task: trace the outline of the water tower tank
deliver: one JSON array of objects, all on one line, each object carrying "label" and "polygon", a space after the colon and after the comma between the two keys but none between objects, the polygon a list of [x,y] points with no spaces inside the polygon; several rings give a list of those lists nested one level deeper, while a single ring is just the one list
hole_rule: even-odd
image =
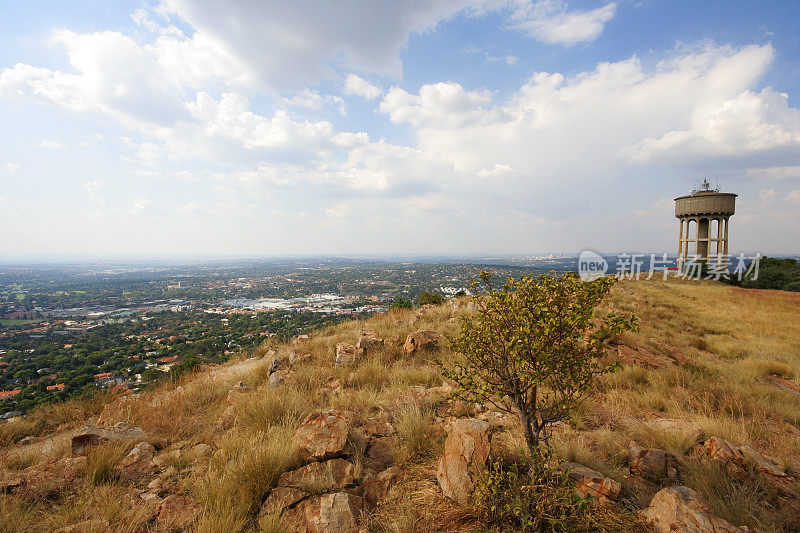
[{"label": "water tower tank", "polygon": [[[727,265],[728,247],[728,229],[729,219],[735,212],[735,200],[737,195],[733,193],[723,193],[716,189],[711,189],[708,180],[704,180],[700,187],[691,191],[689,195],[682,196],[675,199],[675,215],[680,221],[678,256],[678,265],[681,269],[686,260],[690,257],[707,261],[711,258],[715,258],[718,266]],[[709,254],[713,251],[714,255]]]}]

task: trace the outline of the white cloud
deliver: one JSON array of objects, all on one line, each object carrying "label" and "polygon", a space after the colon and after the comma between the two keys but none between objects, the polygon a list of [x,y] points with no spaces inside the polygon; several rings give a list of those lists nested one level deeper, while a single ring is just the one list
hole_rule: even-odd
[{"label": "white cloud", "polygon": [[87,191],[89,199],[96,202],[101,205],[104,206],[106,203],[102,196],[101,197],[101,192],[105,185],[105,183],[99,180],[95,179],[94,180],[85,182],[84,186]]},{"label": "white cloud", "polygon": [[779,166],[775,167],[751,168],[747,169],[747,176],[757,179],[767,179],[779,181],[783,181],[796,180],[800,179],[800,166]]},{"label": "white cloud", "polygon": [[344,88],[344,94],[361,96],[366,99],[369,100],[376,98],[383,93],[382,89],[376,86],[371,84],[367,81],[352,73],[347,75]]},{"label": "white cloud", "polygon": [[580,43],[594,41],[602,32],[606,23],[612,19],[616,12],[616,3],[610,3],[598,8],[588,11],[569,11],[567,2],[560,0],[538,0],[529,2],[524,1],[519,3],[511,16],[511,20],[514,27],[523,31],[533,38],[547,44],[560,44],[566,46],[572,46]]},{"label": "white cloud", "polygon": [[762,189],[758,191],[758,195],[760,200],[763,204],[767,204],[773,201],[776,196],[776,192],[774,188],[768,189]]},{"label": "white cloud", "polygon": [[42,140],[42,141],[36,144],[36,146],[44,148],[55,149],[63,149],[66,147],[62,143],[55,141],[46,140]]},{"label": "white cloud", "polygon": [[346,105],[344,101],[341,97],[333,95],[320,95],[319,90],[313,90],[305,87],[302,91],[291,97],[286,97],[282,100],[291,107],[298,107],[311,110],[319,110],[328,105],[332,105],[337,107],[342,115],[346,115]]},{"label": "white cloud", "polygon": [[800,205],[800,189],[798,189],[790,192],[785,196],[784,200],[792,204],[795,204]]},{"label": "white cloud", "polygon": [[11,174],[16,174],[20,167],[16,164],[11,162],[6,162],[5,165],[8,170]]}]

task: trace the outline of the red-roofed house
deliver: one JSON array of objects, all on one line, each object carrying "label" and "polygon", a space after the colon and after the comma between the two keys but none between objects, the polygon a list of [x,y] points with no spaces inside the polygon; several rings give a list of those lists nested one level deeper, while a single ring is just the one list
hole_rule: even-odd
[{"label": "red-roofed house", "polygon": [[45,387],[47,391],[63,391],[65,388],[65,384],[63,383],[53,385]]},{"label": "red-roofed house", "polygon": [[21,392],[21,389],[14,389],[16,390],[4,391],[0,391],[0,398],[5,398],[17,395]]}]

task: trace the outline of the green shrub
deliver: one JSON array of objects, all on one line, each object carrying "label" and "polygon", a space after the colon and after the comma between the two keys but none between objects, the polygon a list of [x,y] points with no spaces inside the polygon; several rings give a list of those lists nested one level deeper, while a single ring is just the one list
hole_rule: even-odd
[{"label": "green shrub", "polygon": [[418,306],[430,304],[437,305],[441,305],[444,301],[444,297],[440,294],[436,292],[423,292],[418,296],[417,301]]}]

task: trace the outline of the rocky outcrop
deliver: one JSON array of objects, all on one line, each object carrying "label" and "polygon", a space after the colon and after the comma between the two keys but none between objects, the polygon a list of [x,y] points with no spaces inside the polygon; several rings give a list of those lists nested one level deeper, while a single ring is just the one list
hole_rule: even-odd
[{"label": "rocky outcrop", "polygon": [[787,474],[784,468],[780,463],[778,459],[761,453],[748,446],[738,446],[718,437],[712,437],[697,449],[698,454],[720,463],[733,475],[740,478],[746,477],[748,470],[753,469],[767,476],[775,478],[786,478]]},{"label": "rocky outcrop", "polygon": [[104,427],[93,425],[89,425],[85,426],[76,432],[72,438],[72,454],[79,454],[85,451],[88,447],[109,441],[134,441],[139,442],[144,441],[147,437],[146,433],[140,428],[136,427],[132,427],[127,424],[121,422],[111,427]]},{"label": "rocky outcrop", "polygon": [[347,343],[337,343],[335,361],[336,365],[352,365],[362,355],[362,351],[357,347]]},{"label": "rocky outcrop", "polygon": [[571,480],[575,481],[575,489],[578,494],[585,498],[595,497],[600,504],[607,504],[618,499],[621,486],[617,481],[606,477],[600,473],[590,468],[580,464],[572,462],[565,462],[560,465],[560,469],[564,470],[568,470],[568,474]]},{"label": "rocky outcrop", "polygon": [[631,441],[628,448],[628,463],[631,474],[639,476],[652,481],[660,481],[664,479],[673,479],[677,477],[676,461],[674,456],[663,450],[652,448],[643,448],[638,446],[635,442]]},{"label": "rocky outcrop", "polygon": [[309,414],[294,434],[292,438],[292,444],[297,447],[302,458],[307,461],[311,460],[318,461],[345,455],[351,426],[347,416],[342,412],[333,410]]},{"label": "rocky outcrop", "polygon": [[403,346],[405,353],[410,355],[420,351],[432,351],[438,349],[441,339],[441,335],[433,331],[427,330],[419,330],[410,334],[409,334]]},{"label": "rocky outcrop", "polygon": [[709,503],[702,498],[694,490],[681,486],[676,486],[663,489],[655,495],[650,505],[642,514],[653,526],[657,533],[747,533],[748,528],[735,526],[714,514]]},{"label": "rocky outcrop", "polygon": [[134,447],[115,467],[125,478],[138,477],[147,474],[153,465],[153,460],[155,453],[155,447],[151,444],[147,442],[141,442]]},{"label": "rocky outcrop", "polygon": [[271,373],[268,379],[268,386],[271,388],[278,388],[284,385],[287,378],[288,374],[286,370],[278,370],[272,373]]},{"label": "rocky outcrop", "polygon": [[311,533],[357,533],[359,529],[359,522],[364,511],[364,502],[362,498],[348,493],[340,492],[336,493],[326,494],[319,497],[306,501],[303,507],[303,513],[305,520],[306,530]]},{"label": "rocky outcrop", "polygon": [[284,370],[288,368],[290,363],[288,355],[281,357],[274,357],[271,361],[269,365],[268,370],[270,374],[280,370]]},{"label": "rocky outcrop", "polygon": [[445,496],[463,504],[468,503],[474,489],[477,475],[485,467],[490,451],[491,428],[489,423],[475,419],[459,419],[454,422],[447,437],[443,455],[438,462],[437,473],[437,480]]},{"label": "rocky outcrop", "polygon": [[326,461],[311,463],[298,469],[282,474],[279,479],[278,486],[295,488],[311,493],[327,492],[336,489],[341,489],[353,484],[355,480],[355,466],[345,459],[337,458]]},{"label": "rocky outcrop", "polygon": [[157,520],[160,530],[171,531],[181,531],[187,529],[195,520],[200,514],[200,509],[196,502],[186,496],[173,494],[161,501],[158,507],[157,514]]},{"label": "rocky outcrop", "polygon": [[390,467],[376,474],[370,474],[364,481],[362,487],[362,493],[366,503],[372,507],[387,496],[389,491],[399,477],[400,471],[399,467]]},{"label": "rocky outcrop", "polygon": [[357,348],[366,354],[376,352],[382,350],[384,347],[384,340],[378,337],[370,332],[371,333],[362,333],[357,345]]}]

